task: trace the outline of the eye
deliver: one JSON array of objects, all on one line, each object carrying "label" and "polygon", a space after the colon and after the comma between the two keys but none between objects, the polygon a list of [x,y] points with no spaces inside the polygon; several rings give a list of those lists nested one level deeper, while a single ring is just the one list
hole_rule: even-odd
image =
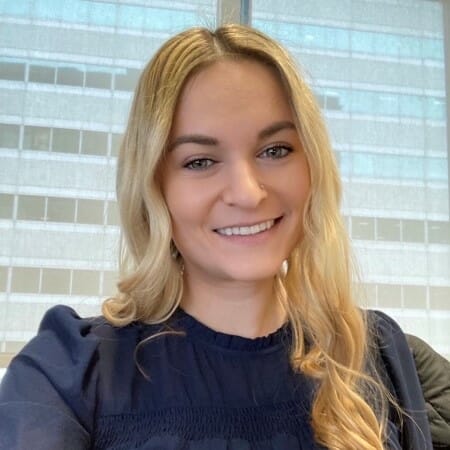
[{"label": "eye", "polygon": [[260,153],[260,157],[261,157],[265,159],[280,159],[285,157],[292,152],[292,148],[288,146],[284,145],[274,145],[268,148],[267,148]]},{"label": "eye", "polygon": [[183,167],[188,169],[191,170],[204,170],[208,168],[214,164],[214,161],[208,158],[198,158],[187,162]]}]

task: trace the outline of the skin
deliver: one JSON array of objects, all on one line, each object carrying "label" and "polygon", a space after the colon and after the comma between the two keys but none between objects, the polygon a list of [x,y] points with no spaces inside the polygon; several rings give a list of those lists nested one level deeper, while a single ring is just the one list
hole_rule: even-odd
[{"label": "skin", "polygon": [[[294,118],[285,92],[275,73],[260,63],[246,60],[236,61],[223,60],[205,68],[188,81],[181,95],[174,119],[168,155],[163,171],[162,188],[172,219],[174,241],[184,260],[184,289],[182,306],[186,311],[211,328],[222,332],[252,338],[269,334],[281,326],[285,320],[284,311],[274,299],[273,291],[274,277],[302,235],[302,218],[310,187],[309,168],[294,123]],[[256,224],[275,219],[275,225],[270,229],[253,235],[239,236],[223,236],[217,229]]]}]

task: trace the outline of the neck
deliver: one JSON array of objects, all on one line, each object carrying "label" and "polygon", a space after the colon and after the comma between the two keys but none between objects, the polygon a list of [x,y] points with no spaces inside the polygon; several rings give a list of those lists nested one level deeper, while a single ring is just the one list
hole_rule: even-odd
[{"label": "neck", "polygon": [[181,305],[185,311],[210,328],[220,332],[250,338],[265,336],[279,329],[286,320],[286,315],[282,306],[276,299],[274,292],[274,279],[255,282],[216,282],[212,285],[205,280],[196,278],[194,283],[189,276],[185,275],[183,296]]}]

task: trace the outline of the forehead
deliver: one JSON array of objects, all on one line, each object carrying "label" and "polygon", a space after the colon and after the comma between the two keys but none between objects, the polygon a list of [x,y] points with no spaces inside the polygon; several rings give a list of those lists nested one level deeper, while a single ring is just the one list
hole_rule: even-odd
[{"label": "forehead", "polygon": [[292,120],[292,114],[287,95],[276,71],[259,62],[251,60],[221,60],[201,70],[188,80],[182,92],[176,109],[173,128],[174,132],[192,130],[184,130],[185,127],[198,126],[204,127],[221,120],[237,124],[243,120],[252,124],[263,122],[279,120]]}]

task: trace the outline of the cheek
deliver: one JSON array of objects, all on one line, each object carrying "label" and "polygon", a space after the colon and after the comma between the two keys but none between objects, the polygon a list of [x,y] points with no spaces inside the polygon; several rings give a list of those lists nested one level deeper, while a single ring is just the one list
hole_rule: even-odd
[{"label": "cheek", "polygon": [[293,208],[297,210],[302,211],[308,199],[310,191],[310,183],[309,176],[307,172],[299,173],[298,172],[287,178],[290,181],[286,183],[285,188],[285,194],[290,204]]},{"label": "cheek", "polygon": [[200,189],[188,182],[176,180],[169,181],[165,184],[163,194],[171,216],[174,233],[181,235],[187,228],[191,228],[195,226],[201,226],[207,219],[207,214],[210,207],[205,190]]}]

